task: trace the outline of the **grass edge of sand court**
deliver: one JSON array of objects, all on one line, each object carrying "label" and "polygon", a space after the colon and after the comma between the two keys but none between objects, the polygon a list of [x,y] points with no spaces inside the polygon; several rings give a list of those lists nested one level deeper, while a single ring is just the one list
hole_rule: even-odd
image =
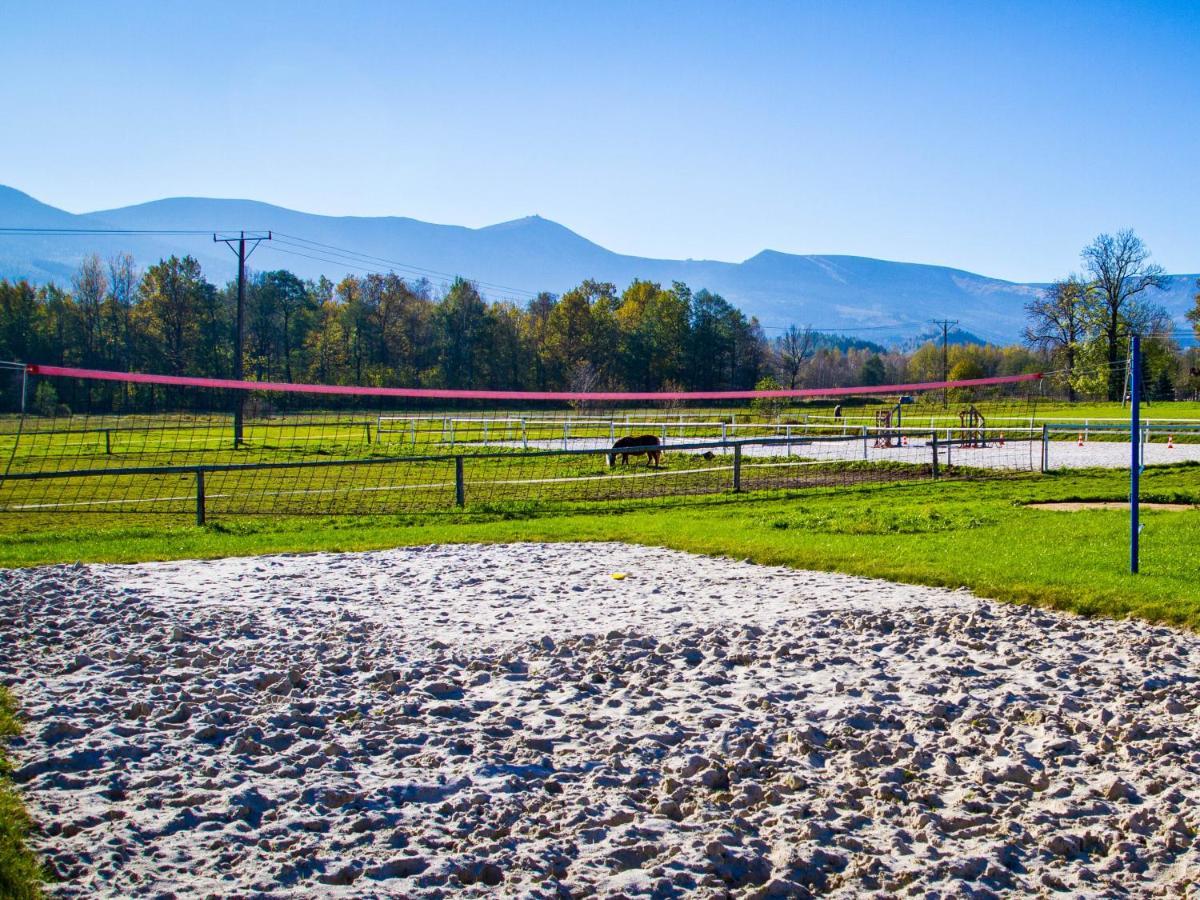
[{"label": "grass edge of sand court", "polygon": [[[991,599],[1038,604],[1085,615],[1130,616],[1194,628],[1200,627],[1200,582],[1193,556],[1200,539],[1200,511],[1146,511],[1141,576],[1128,575],[1128,515],[1119,509],[1068,513],[1030,508],[1029,503],[1052,501],[1121,501],[1127,497],[1128,479],[1121,471],[1092,470],[968,482],[926,482],[617,503],[495,506],[450,513],[342,518],[230,518],[199,527],[178,520],[110,517],[45,518],[33,529],[0,517],[0,565],[12,567],[75,562],[129,562],[304,552],[352,552],[424,544],[586,541],[622,541],[799,568],[815,569],[939,587],[966,588]],[[1200,465],[1149,468],[1143,476],[1143,501],[1189,504],[1200,502]]]},{"label": "grass edge of sand court", "polygon": [[7,743],[21,731],[16,698],[7,687],[0,685],[0,896],[17,900],[40,897],[43,877],[39,863],[27,844],[30,822],[15,788],[9,780],[11,765],[8,759]]}]

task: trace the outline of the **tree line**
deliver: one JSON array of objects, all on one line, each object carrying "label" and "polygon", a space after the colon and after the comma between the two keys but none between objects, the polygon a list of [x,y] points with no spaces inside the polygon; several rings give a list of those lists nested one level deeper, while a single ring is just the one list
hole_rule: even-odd
[{"label": "tree line", "polygon": [[[438,290],[426,280],[408,280],[391,272],[304,281],[285,269],[254,273],[248,280],[244,313],[244,373],[251,380],[355,385],[528,390],[724,390],[850,386],[981,377],[1055,369],[1070,396],[1120,396],[1123,356],[1131,331],[1163,332],[1169,319],[1148,298],[1164,277],[1131,231],[1113,237],[1103,235],[1084,251],[1085,275],[1062,279],[1030,305],[1026,342],[1006,347],[959,344],[950,346],[945,370],[941,345],[931,340],[906,352],[794,325],[769,338],[757,320],[711,291],[637,280],[620,290],[612,283],[588,280],[560,295],[541,293],[526,303],[486,300],[473,282],[461,278]],[[223,378],[234,375],[236,284],[213,285],[194,258],[172,256],[140,272],[129,254],[110,258],[86,257],[67,286],[0,280],[0,358],[93,368]],[[1168,334],[1151,337],[1145,354],[1160,397],[1187,387],[1187,360]],[[125,391],[110,401],[136,409],[141,394]]]}]

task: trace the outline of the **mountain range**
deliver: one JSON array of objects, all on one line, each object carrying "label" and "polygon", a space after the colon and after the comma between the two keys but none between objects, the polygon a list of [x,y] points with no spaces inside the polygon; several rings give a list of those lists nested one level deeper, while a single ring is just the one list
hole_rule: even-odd
[{"label": "mountain range", "polygon": [[[289,269],[305,279],[324,275],[335,281],[349,273],[393,270],[409,279],[424,276],[439,287],[458,275],[477,281],[486,296],[524,302],[540,290],[560,293],[587,278],[614,282],[620,289],[636,278],[668,284],[676,280],[720,294],[772,330],[795,324],[834,330],[879,342],[901,342],[929,332],[933,319],[954,318],[962,329],[994,342],[1017,341],[1025,321],[1024,306],[1044,285],[1012,282],[947,267],[842,255],[799,255],[766,250],[742,262],[653,259],[615,253],[552,221],[533,216],[480,228],[435,224],[404,217],[331,217],[300,212],[256,201],[180,197],[76,215],[41,202],[14,188],[0,186],[0,229],[119,229],[125,234],[0,233],[0,277],[67,284],[84,255],[130,252],[143,267],[171,254],[196,256],[210,280],[221,283],[236,276],[236,257],[211,232],[273,231],[273,240],[262,242],[248,264],[255,270]],[[1197,275],[1171,275],[1169,288],[1155,298],[1184,326],[1183,313],[1191,307]],[[154,234],[163,231],[197,233]]]}]

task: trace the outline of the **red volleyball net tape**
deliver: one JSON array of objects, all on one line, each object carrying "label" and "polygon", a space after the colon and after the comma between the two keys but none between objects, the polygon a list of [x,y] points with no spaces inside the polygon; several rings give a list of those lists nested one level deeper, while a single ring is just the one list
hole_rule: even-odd
[{"label": "red volleyball net tape", "polygon": [[780,390],[644,392],[548,392],[398,388],[252,381],[109,371],[71,367],[30,364],[25,368],[28,374],[136,384],[234,390],[419,399],[531,401],[596,401],[619,402],[655,401],[734,401],[764,399],[808,399],[863,395],[873,396],[1011,385],[1040,380],[1043,376],[1039,373],[950,381],[940,381],[904,384]]}]

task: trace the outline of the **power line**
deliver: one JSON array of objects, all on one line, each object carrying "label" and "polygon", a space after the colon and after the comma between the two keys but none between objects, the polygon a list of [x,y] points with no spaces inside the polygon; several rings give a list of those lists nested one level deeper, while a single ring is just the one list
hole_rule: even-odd
[{"label": "power line", "polygon": [[[315,241],[301,237],[280,232],[276,232],[277,237],[281,239],[290,238],[295,241],[338,254],[342,254],[359,258],[364,260],[384,263],[394,267],[446,278],[460,277],[460,275],[418,266],[412,264]],[[538,292],[518,288],[508,285],[469,278],[478,285],[529,296],[536,297]]]},{"label": "power line", "polygon": [[207,235],[212,234],[212,229],[127,229],[103,228],[0,227],[0,234],[45,236],[64,235],[83,235],[102,234],[125,235]]},{"label": "power line", "polygon": [[[295,250],[287,250],[273,244],[264,249],[273,252],[328,263],[334,265],[341,265],[368,274],[377,274],[379,269],[349,262],[340,259],[303,253]],[[513,297],[497,293],[493,291],[488,291],[489,296],[495,299],[505,300],[519,304],[525,302],[527,298]]]}]

